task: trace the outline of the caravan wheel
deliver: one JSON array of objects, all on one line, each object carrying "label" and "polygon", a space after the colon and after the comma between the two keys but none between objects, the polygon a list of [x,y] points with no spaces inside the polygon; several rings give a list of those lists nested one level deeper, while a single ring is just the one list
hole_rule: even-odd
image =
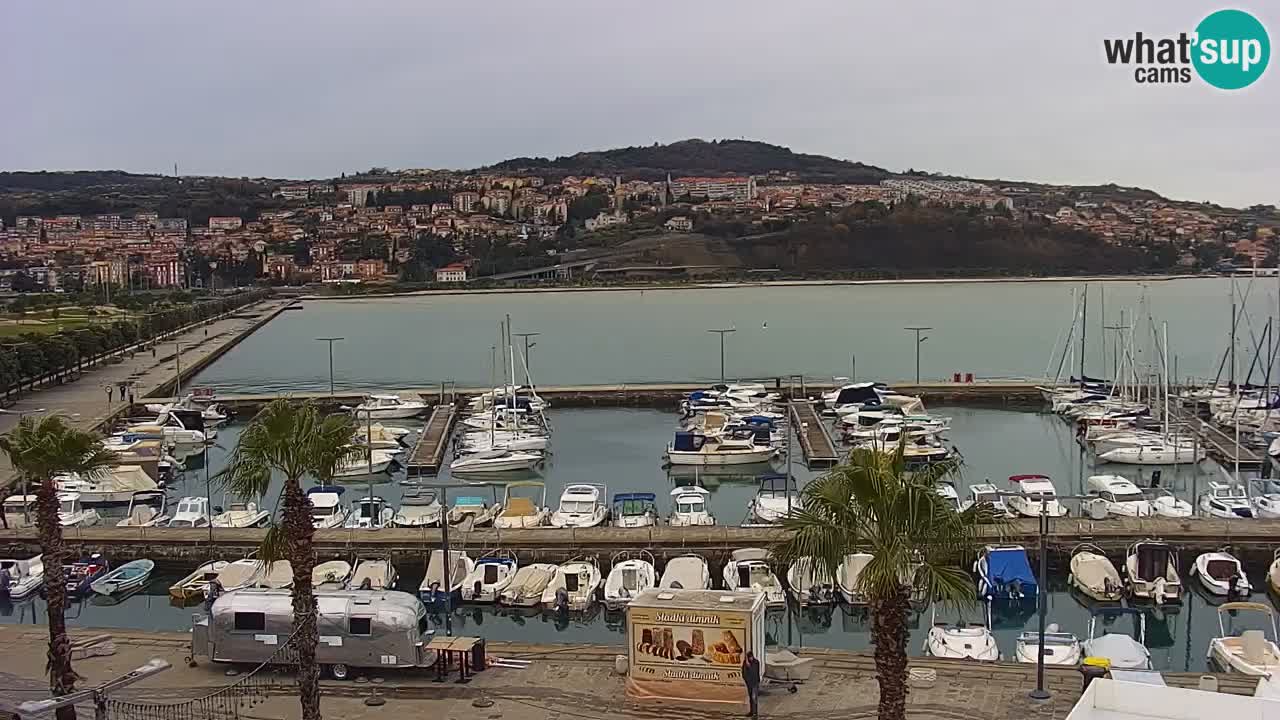
[{"label": "caravan wheel", "polygon": [[347,665],[338,663],[329,666],[330,674],[334,680],[346,680],[349,676],[349,669]]}]

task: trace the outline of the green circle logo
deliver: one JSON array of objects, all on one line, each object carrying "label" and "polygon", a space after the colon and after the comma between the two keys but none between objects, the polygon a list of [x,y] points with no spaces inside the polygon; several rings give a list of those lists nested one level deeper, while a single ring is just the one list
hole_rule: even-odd
[{"label": "green circle logo", "polygon": [[1256,81],[1266,69],[1270,53],[1269,37],[1262,23],[1250,14],[1241,10],[1228,9],[1214,12],[1202,20],[1196,29],[1195,48],[1192,59],[1196,71],[1205,82],[1219,89],[1234,90],[1246,87]]}]

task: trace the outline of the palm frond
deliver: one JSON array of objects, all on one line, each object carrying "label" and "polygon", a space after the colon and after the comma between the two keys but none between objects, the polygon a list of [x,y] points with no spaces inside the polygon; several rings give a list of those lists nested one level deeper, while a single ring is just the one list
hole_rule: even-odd
[{"label": "palm frond", "polygon": [[274,523],[268,529],[258,549],[258,557],[266,566],[269,571],[270,564],[287,558],[288,539],[282,526]]}]

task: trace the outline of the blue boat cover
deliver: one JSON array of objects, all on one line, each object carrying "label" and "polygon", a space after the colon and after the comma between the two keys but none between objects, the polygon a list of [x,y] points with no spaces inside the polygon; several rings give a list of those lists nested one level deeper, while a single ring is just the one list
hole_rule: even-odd
[{"label": "blue boat cover", "polygon": [[708,395],[703,391],[695,391],[689,394],[689,400],[696,401],[704,399]]},{"label": "blue boat cover", "polygon": [[616,493],[613,497],[613,503],[616,504],[627,501],[641,501],[656,502],[656,494],[652,493]]},{"label": "blue boat cover", "polygon": [[765,425],[772,428],[774,423],[774,419],[764,416],[755,415],[743,418],[742,423],[749,425]]},{"label": "blue boat cover", "polygon": [[677,451],[683,451],[690,452],[699,450],[703,444],[704,438],[702,436],[690,431],[677,431],[674,438],[673,449]]},{"label": "blue boat cover", "polygon": [[988,594],[995,597],[1007,597],[1009,593],[1007,586],[1015,582],[1020,583],[1022,595],[1031,596],[1037,594],[1037,583],[1030,566],[1026,551],[1021,548],[992,549],[987,558],[987,576],[993,588]]}]

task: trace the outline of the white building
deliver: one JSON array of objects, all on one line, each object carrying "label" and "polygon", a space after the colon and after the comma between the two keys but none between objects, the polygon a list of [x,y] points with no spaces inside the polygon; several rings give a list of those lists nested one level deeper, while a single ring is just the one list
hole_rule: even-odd
[{"label": "white building", "polygon": [[732,177],[682,177],[671,180],[671,193],[677,199],[687,195],[693,197],[704,197],[710,200],[717,199],[731,199],[737,201],[746,201],[754,198],[756,194],[756,186],[754,177],[730,176]]},{"label": "white building", "polygon": [[466,266],[460,263],[455,263],[450,265],[436,269],[435,274],[436,282],[444,283],[461,282],[466,282],[467,278],[467,270]]},{"label": "white building", "polygon": [[242,228],[243,222],[240,217],[228,216],[214,216],[209,218],[209,230],[236,230]]},{"label": "white building", "polygon": [[693,228],[693,222],[688,216],[676,216],[669,219],[665,224],[666,228],[674,232],[691,232]]}]

